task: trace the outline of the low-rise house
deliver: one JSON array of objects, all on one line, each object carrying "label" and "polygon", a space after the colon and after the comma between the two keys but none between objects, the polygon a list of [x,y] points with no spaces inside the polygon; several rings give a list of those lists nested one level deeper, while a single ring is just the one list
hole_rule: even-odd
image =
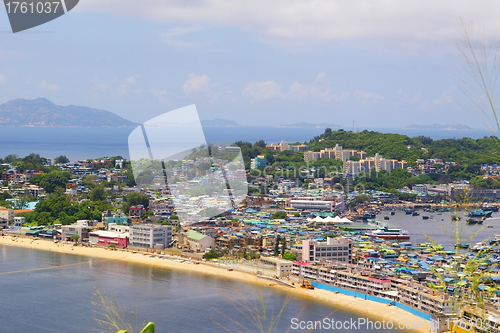
[{"label": "low-rise house", "polygon": [[78,240],[81,241],[88,241],[89,237],[89,235],[88,226],[82,225],[65,225],[61,226],[61,239],[65,241],[68,241],[72,240],[72,236],[75,235],[79,235]]},{"label": "low-rise house", "polygon": [[89,242],[94,245],[110,246],[113,245],[119,248],[126,248],[128,245],[129,233],[122,233],[110,231],[94,231],[89,233]]},{"label": "low-rise house", "polygon": [[280,277],[284,277],[289,276],[292,272],[292,268],[293,262],[291,261],[273,257],[260,257],[260,262],[263,266],[267,266],[271,268],[276,270],[276,276]]},{"label": "low-rise house", "polygon": [[214,238],[213,238],[209,236],[205,235],[193,230],[189,230],[186,235],[186,240],[192,250],[203,250],[214,247]]}]

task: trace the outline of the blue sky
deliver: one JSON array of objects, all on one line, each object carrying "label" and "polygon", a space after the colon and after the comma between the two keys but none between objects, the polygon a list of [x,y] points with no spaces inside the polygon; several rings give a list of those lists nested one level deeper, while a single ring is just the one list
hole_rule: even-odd
[{"label": "blue sky", "polygon": [[485,28],[487,38],[500,39],[500,5],[495,1],[430,1],[352,0],[348,1],[296,0],[253,1],[217,0],[206,1],[182,0],[159,1],[153,0],[81,0],[79,5],[63,17],[28,31],[12,35],[5,11],[0,9],[0,103],[17,98],[46,97],[59,104],[84,105],[111,111],[135,122],[141,122],[165,112],[195,103],[202,119],[226,118],[244,125],[272,125],[297,122],[334,123],[350,129],[354,120],[356,128],[384,127],[391,128],[414,124],[463,124],[476,128],[485,127],[477,113],[464,110],[457,102],[466,103],[456,80],[465,76],[455,44],[459,38],[460,19]]}]

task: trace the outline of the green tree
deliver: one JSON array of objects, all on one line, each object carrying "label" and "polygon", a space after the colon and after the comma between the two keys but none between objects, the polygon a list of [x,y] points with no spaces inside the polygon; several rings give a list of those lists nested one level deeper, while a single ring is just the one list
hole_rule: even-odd
[{"label": "green tree", "polygon": [[140,193],[136,192],[131,192],[133,193],[129,193],[125,198],[125,201],[123,205],[123,211],[128,212],[131,206],[142,205],[147,209],[149,205],[149,197]]},{"label": "green tree", "polygon": [[92,201],[101,201],[106,199],[106,194],[104,188],[101,186],[95,186],[89,193],[89,199]]},{"label": "green tree", "polygon": [[215,259],[219,257],[219,253],[214,249],[211,249],[203,255],[203,258],[206,259]]},{"label": "green tree", "polygon": [[288,217],[286,212],[284,211],[278,211],[276,212],[271,215],[271,219],[285,219],[285,221]]},{"label": "green tree", "polygon": [[283,259],[293,261],[295,261],[297,258],[296,254],[292,253],[293,252],[286,251],[283,255]]},{"label": "green tree", "polygon": [[77,243],[80,237],[79,235],[75,234],[70,237],[72,241],[73,240],[76,244]]},{"label": "green tree", "polygon": [[275,240],[274,247],[274,256],[278,256],[280,251],[279,252],[279,247],[281,238],[280,235],[277,235]]},{"label": "green tree", "polygon": [[61,155],[59,156],[54,159],[54,163],[57,164],[65,164],[70,162],[70,160],[65,156],[63,155]]}]

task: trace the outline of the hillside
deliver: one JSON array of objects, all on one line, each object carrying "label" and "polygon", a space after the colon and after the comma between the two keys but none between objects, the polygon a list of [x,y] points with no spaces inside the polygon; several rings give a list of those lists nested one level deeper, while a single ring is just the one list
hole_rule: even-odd
[{"label": "hillside", "polygon": [[57,105],[45,98],[39,98],[34,100],[18,99],[12,100],[0,105],[0,126],[40,127],[133,127],[137,125],[111,112],[82,106],[73,106],[75,105],[63,106]]}]

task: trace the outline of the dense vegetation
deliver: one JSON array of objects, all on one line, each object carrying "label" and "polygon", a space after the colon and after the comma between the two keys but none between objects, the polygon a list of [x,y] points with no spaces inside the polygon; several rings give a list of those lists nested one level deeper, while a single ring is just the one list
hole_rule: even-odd
[{"label": "dense vegetation", "polygon": [[[407,160],[408,166],[415,167],[417,159],[442,159],[444,163],[435,165],[433,172],[417,176],[413,176],[404,170],[396,170],[389,174],[383,171],[378,173],[360,174],[350,185],[354,186],[358,184],[362,185],[367,189],[385,190],[389,191],[406,186],[410,187],[416,184],[423,183],[438,184],[452,181],[467,180],[479,188],[493,188],[500,187],[497,181],[483,177],[480,168],[481,164],[495,164],[500,163],[500,142],[498,138],[492,136],[475,140],[468,138],[434,140],[428,137],[421,136],[413,138],[398,134],[385,134],[366,130],[358,133],[341,130],[335,131],[327,128],[324,133],[312,139],[308,144],[311,151],[319,151],[326,148],[333,148],[337,143],[345,149],[352,149],[366,152],[369,158],[377,153],[389,159]],[[321,159],[308,163],[304,162],[304,152],[282,151],[274,151],[267,149],[265,141],[259,141],[253,144],[241,141],[236,143],[241,148],[246,168],[250,169],[250,160],[258,155],[266,155],[267,167],[252,171],[249,176],[249,180],[253,181],[259,176],[271,175],[287,178],[298,178],[301,184],[308,183],[308,178],[315,177],[333,177],[334,183],[345,186],[347,182],[339,177],[342,172],[343,161],[332,159]]]}]

